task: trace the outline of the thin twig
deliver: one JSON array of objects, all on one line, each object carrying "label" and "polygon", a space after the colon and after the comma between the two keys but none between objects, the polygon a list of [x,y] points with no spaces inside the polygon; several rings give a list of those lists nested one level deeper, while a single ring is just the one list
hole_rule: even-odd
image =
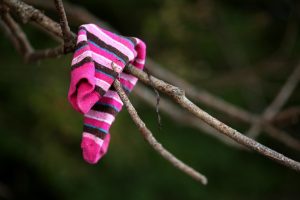
[{"label": "thin twig", "polygon": [[265,110],[260,118],[256,120],[256,122],[252,125],[247,134],[248,136],[252,138],[256,138],[258,135],[260,131],[261,127],[261,121],[270,121],[279,112],[291,95],[295,89],[300,79],[300,63],[298,63],[296,67],[291,74],[284,85],[282,87],[272,102]]},{"label": "thin twig", "polygon": [[[152,85],[152,82],[150,82],[150,85],[153,89],[156,95],[156,105],[155,105],[158,122],[158,123],[160,130],[162,127],[161,118],[159,110],[160,100],[160,95],[156,88]],[[150,74],[148,69],[146,68],[144,70],[147,74],[149,78],[150,76]]]},{"label": "thin twig", "polygon": [[73,50],[75,44],[72,39],[73,39],[72,34],[70,28],[68,24],[68,22],[64,7],[62,0],[54,0],[56,8],[58,11],[60,18],[60,24],[62,32],[64,43],[64,50],[65,52],[69,52]]},{"label": "thin twig", "polygon": [[14,48],[16,49],[18,53],[22,55],[21,49],[20,49],[18,40],[17,40],[11,32],[9,27],[7,25],[2,19],[1,17],[0,22],[0,26],[2,30],[3,30],[5,34],[9,39],[12,43]]},{"label": "thin twig", "polygon": [[116,79],[113,84],[129,113],[132,119],[145,139],[155,151],[172,164],[172,165],[191,177],[197,181],[198,181],[205,185],[207,184],[207,178],[189,166],[187,165],[177,158],[163,147],[155,138],[151,132],[146,126],[144,122],[142,121],[137,112],[133,106],[122,88],[120,82]]},{"label": "thin twig", "polygon": [[256,116],[250,113],[245,110],[227,102],[211,94],[204,90],[197,88],[190,84],[185,80],[179,77],[175,74],[161,66],[154,61],[150,59],[147,59],[147,65],[149,66],[150,72],[157,76],[158,77],[162,77],[167,81],[170,83],[175,84],[179,87],[184,89],[186,93],[186,95],[196,102],[200,102],[207,106],[208,106],[216,110],[218,110],[236,119],[243,120],[241,121],[248,122],[253,122],[253,121],[256,117]]},{"label": "thin twig", "polygon": [[11,16],[9,13],[9,9],[1,6],[1,12],[0,10],[1,17],[4,23],[5,23],[6,29],[10,32],[9,36],[13,42],[13,40],[15,40],[14,45],[18,51],[19,52],[20,52],[25,59],[26,61],[26,58],[29,54],[33,52],[33,49],[30,43],[27,38],[26,34],[24,33],[20,27]]},{"label": "thin twig", "polygon": [[[187,111],[181,109],[168,99],[161,97],[160,102],[161,108],[160,110],[166,114],[173,120],[177,123],[180,124],[184,126],[190,126],[197,129],[202,132],[218,139],[222,142],[230,146],[241,149],[246,149],[241,145],[240,145],[234,141],[227,137],[218,133],[215,129],[203,122],[199,120],[188,112],[185,112]],[[156,104],[153,100],[156,98],[152,91],[146,87],[140,84],[138,84],[133,91],[133,92],[137,97],[141,99],[146,103],[155,108]]]},{"label": "thin twig", "polygon": [[280,112],[272,119],[271,123],[276,125],[279,126],[287,126],[289,124],[294,124],[300,121],[300,107],[298,106],[294,106],[296,107],[290,107]]},{"label": "thin twig", "polygon": [[[185,96],[184,91],[176,87],[156,78],[152,76],[151,77],[154,86],[161,92],[166,94],[172,98],[176,102],[181,106],[209,125],[217,130],[221,133],[229,137],[240,144],[244,145],[244,146],[257,152],[264,156],[269,158],[279,163],[297,171],[300,171],[300,163],[289,158],[259,143],[252,139],[245,136],[239,132],[213,117],[198,107],[193,103]],[[130,65],[125,66],[126,71],[137,77],[146,84],[151,83],[146,73],[142,71],[137,69]]]},{"label": "thin twig", "polygon": [[[86,23],[92,23],[101,25],[101,27],[103,27],[108,30],[115,32],[117,32],[117,30],[116,30],[106,22],[102,20],[101,20],[96,16],[94,15],[82,6],[77,5],[73,3],[66,1],[64,3],[64,9],[65,9],[68,16],[69,21],[71,21],[76,25],[80,25]],[[52,1],[31,0],[24,0],[26,3],[49,10],[54,10],[57,8],[50,2]]]},{"label": "thin twig", "polygon": [[17,15],[19,16],[23,23],[26,23],[30,21],[33,21],[37,23],[42,27],[48,31],[54,34],[59,37],[62,37],[62,32],[59,24],[55,22],[40,11],[29,5],[19,0],[2,0],[10,9],[14,10]]},{"label": "thin twig", "polygon": [[42,50],[34,50],[34,49],[31,45],[26,35],[18,24],[9,14],[7,10],[2,10],[1,13],[2,20],[4,21],[4,25],[6,30],[9,31],[9,35],[8,33],[9,38],[13,41],[15,47],[20,53],[23,57],[26,62],[33,62],[41,59],[58,57],[64,53],[64,49],[61,45],[57,47],[53,48],[50,48]]}]

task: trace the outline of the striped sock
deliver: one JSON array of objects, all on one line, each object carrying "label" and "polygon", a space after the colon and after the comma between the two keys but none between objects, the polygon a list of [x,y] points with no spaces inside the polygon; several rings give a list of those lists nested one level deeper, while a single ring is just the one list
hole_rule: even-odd
[{"label": "striped sock", "polygon": [[[116,117],[117,113],[121,111],[123,104],[119,96],[112,86],[113,81],[120,76],[120,81],[125,91],[129,93],[133,88],[137,82],[137,78],[129,74],[122,72],[125,66],[129,63],[142,70],[145,62],[146,50],[145,44],[137,38],[130,38],[117,35],[112,33],[92,24],[87,24],[80,27],[78,35],[76,50],[72,62],[71,81],[68,98],[74,109],[84,114],[84,126],[81,147],[83,151],[83,157],[89,163],[97,163],[100,158],[106,153],[109,145],[110,138],[109,129]],[[115,68],[112,70],[112,63],[114,63]]]}]

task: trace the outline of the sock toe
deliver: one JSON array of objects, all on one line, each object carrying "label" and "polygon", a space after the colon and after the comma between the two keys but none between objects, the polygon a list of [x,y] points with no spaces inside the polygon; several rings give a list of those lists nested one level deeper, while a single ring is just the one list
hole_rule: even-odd
[{"label": "sock toe", "polygon": [[104,139],[104,140],[103,144],[100,150],[100,159],[102,157],[107,153],[110,141],[110,134],[107,134],[105,138]]},{"label": "sock toe", "polygon": [[85,161],[91,164],[95,164],[99,161],[101,152],[101,145],[94,140],[94,139],[88,137],[84,137],[83,136],[81,145],[83,157]]}]

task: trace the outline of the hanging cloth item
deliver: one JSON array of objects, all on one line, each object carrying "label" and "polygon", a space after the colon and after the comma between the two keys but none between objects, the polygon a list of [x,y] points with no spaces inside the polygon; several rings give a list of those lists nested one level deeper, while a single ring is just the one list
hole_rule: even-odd
[{"label": "hanging cloth item", "polygon": [[129,94],[137,83],[138,79],[132,75],[122,71],[127,64],[130,64],[137,68],[143,70],[146,56],[146,46],[144,42],[137,38],[131,37],[126,37],[112,33],[94,24],[86,24],[80,26],[77,38],[77,43],[71,66],[71,77],[70,86],[68,94],[68,99],[73,108],[84,115],[84,122],[81,146],[83,154],[83,158],[89,163],[93,164],[98,162],[101,157],[106,153],[109,145],[110,137],[109,130],[117,114],[121,111],[123,104],[115,89],[112,85],[115,79],[119,79],[125,92]]}]

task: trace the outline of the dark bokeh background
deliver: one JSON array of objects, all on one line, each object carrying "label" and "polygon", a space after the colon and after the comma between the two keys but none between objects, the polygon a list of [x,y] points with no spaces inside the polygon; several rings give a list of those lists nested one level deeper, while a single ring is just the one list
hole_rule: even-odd
[{"label": "dark bokeh background", "polygon": [[[109,153],[99,164],[93,166],[85,163],[81,157],[80,143],[82,126],[82,117],[71,108],[67,100],[71,54],[57,59],[50,59],[34,64],[25,64],[1,31],[0,39],[0,199],[134,199],[138,200],[167,199],[300,199],[300,174],[288,169],[252,152],[236,150],[203,133],[172,121],[162,113],[164,127],[159,132],[154,108],[148,106],[136,96],[132,95],[131,99],[143,118],[164,146],[185,162],[207,175],[209,183],[205,188],[177,170],[153,151],[140,135],[125,110],[118,117],[111,131],[112,137]],[[108,22],[124,35],[132,35],[142,38],[148,44],[148,55],[167,68],[197,86],[205,89],[231,102],[255,113],[260,113],[272,100],[298,61],[300,49],[299,30],[299,2],[290,0],[246,0],[242,1],[178,0],[140,0],[80,1],[71,1],[80,4],[102,19]],[[57,45],[49,37],[30,25],[22,25],[36,49]],[[257,140],[300,161],[300,154],[262,134]],[[200,104],[201,107],[227,123],[242,131],[246,131],[249,126],[233,120]],[[297,121],[281,127],[300,140],[299,125]],[[298,86],[285,108],[299,105],[300,95]],[[44,8],[45,13],[57,20],[57,13]],[[76,22],[71,21],[73,31],[76,31]]]}]

